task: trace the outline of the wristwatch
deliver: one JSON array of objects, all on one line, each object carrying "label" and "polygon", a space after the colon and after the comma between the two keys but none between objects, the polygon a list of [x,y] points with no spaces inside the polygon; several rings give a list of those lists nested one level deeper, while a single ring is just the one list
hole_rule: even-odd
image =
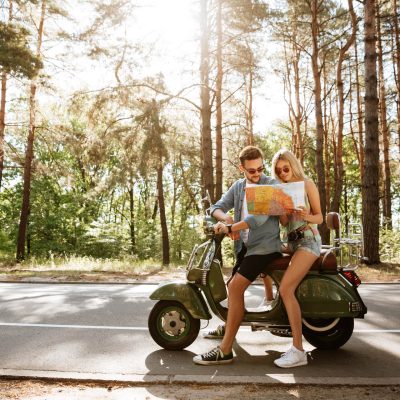
[{"label": "wristwatch", "polygon": [[232,233],[232,224],[226,224],[227,229],[228,227],[228,232],[229,234]]}]

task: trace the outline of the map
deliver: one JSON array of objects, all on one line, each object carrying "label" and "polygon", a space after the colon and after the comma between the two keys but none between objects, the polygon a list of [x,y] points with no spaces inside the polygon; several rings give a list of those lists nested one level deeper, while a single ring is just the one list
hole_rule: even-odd
[{"label": "map", "polygon": [[286,183],[271,185],[246,185],[246,197],[248,212],[249,214],[280,215],[292,213],[294,209],[300,206],[305,206],[305,196],[304,181],[299,182]]}]

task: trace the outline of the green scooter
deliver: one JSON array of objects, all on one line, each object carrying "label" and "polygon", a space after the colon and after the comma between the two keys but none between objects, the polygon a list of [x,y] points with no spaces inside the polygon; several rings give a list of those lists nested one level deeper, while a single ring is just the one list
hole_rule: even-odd
[{"label": "green scooter", "polygon": [[[344,345],[351,337],[354,327],[354,318],[364,318],[367,309],[358,292],[357,288],[361,282],[354,270],[362,256],[363,247],[362,236],[362,226],[358,224],[350,224],[351,234],[343,239],[340,233],[340,214],[330,212],[327,216],[327,227],[336,233],[330,246],[324,246],[322,253],[298,287],[296,293],[302,311],[303,335],[310,344],[319,349],[335,349]],[[176,281],[163,283],[150,295],[150,299],[158,301],[151,310],[148,320],[149,332],[156,343],[163,348],[169,350],[181,350],[192,344],[199,334],[201,320],[208,320],[212,318],[211,312],[226,322],[228,308],[222,304],[227,297],[226,285],[219,260],[214,257],[224,236],[214,234],[214,221],[207,208],[204,219],[203,226],[207,239],[204,243],[194,246],[186,270],[186,281]],[[265,267],[264,273],[271,277],[277,289],[277,293],[270,309],[261,311],[246,309],[242,325],[251,327],[252,331],[266,330],[277,336],[291,337],[291,330],[283,302],[279,295],[279,286],[290,259],[291,255],[285,255]]]}]

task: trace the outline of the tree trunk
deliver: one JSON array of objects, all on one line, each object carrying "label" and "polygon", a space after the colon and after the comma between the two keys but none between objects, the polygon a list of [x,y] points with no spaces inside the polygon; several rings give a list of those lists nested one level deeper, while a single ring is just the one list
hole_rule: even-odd
[{"label": "tree trunk", "polygon": [[201,50],[200,72],[201,92],[200,94],[201,98],[201,155],[202,167],[201,171],[202,181],[202,195],[205,196],[207,192],[209,193],[213,202],[214,202],[214,183],[213,172],[212,149],[211,126],[211,109],[209,83],[209,59],[210,55],[209,50],[209,37],[208,14],[207,6],[208,0],[200,0],[200,6]]},{"label": "tree trunk", "polygon": [[[313,76],[314,80],[314,95],[315,107],[316,129],[316,162],[317,184],[320,196],[322,216],[325,216],[327,210],[325,180],[325,170],[323,154],[324,146],[324,131],[321,94],[321,76],[318,58],[319,58],[318,35],[319,37],[318,13],[318,9],[323,2],[322,1],[312,0],[311,4],[312,22],[311,26],[312,32],[312,56],[311,54]],[[329,232],[327,228],[325,220],[320,226],[320,230],[323,243],[325,244],[329,242]]]},{"label": "tree trunk", "polygon": [[394,35],[396,51],[393,53],[395,69],[398,73],[395,73],[395,78],[397,97],[396,105],[397,111],[397,122],[398,146],[399,160],[400,158],[400,35],[399,20],[397,6],[397,0],[393,0],[393,15]]},{"label": "tree trunk", "polygon": [[253,55],[251,49],[249,49],[251,56],[249,68],[248,78],[248,82],[246,86],[246,129],[247,145],[254,145],[255,143],[254,139],[253,118],[253,82],[254,78],[253,65]]},{"label": "tree trunk", "polygon": [[[349,98],[349,111],[348,109],[349,115],[349,121],[350,121],[349,125],[350,133],[353,143],[354,151],[356,155],[359,164],[360,162],[360,156],[359,145],[355,134],[353,120],[354,116],[353,109],[353,89],[351,84],[350,83]],[[349,61],[348,66],[349,82],[352,82],[353,77],[352,73],[353,69],[353,66]]]},{"label": "tree trunk", "polygon": [[157,184],[158,200],[160,219],[162,235],[162,259],[163,265],[169,265],[170,261],[169,252],[169,239],[167,223],[165,208],[165,204],[163,186],[163,167],[159,166],[157,169]]},{"label": "tree trunk", "polygon": [[223,0],[218,0],[217,9],[217,66],[216,89],[216,160],[216,174],[215,197],[216,199],[220,199],[222,195],[222,183],[223,179],[222,158],[222,147],[223,143],[222,136],[222,81],[223,77],[222,54],[222,4]]},{"label": "tree trunk", "polygon": [[[324,130],[324,150],[325,172],[325,179],[326,201],[326,205],[330,204],[331,192],[331,177],[330,179],[332,165],[331,152],[335,154],[334,131],[334,124],[332,123],[330,125],[328,116],[332,119],[332,102],[328,95],[328,89],[327,91],[328,83],[328,77],[326,71],[326,64],[324,64],[323,71],[323,96],[325,100],[324,103],[324,116],[323,120],[325,129]],[[331,125],[332,131],[332,146],[333,150],[331,150],[329,138],[329,126]],[[330,112],[328,113],[327,108],[328,104],[328,97],[329,99],[329,104]]]},{"label": "tree trunk", "polygon": [[379,262],[379,152],[378,109],[376,62],[376,5],[376,0],[366,0],[364,4],[364,16],[365,26],[364,31],[365,53],[365,160],[365,164],[362,185],[362,204],[364,235],[364,253],[367,263],[372,264]]},{"label": "tree trunk", "polygon": [[255,143],[254,139],[253,118],[253,94],[254,72],[254,58],[253,51],[248,41],[246,40],[246,49],[248,57],[248,70],[244,73],[245,91],[245,109],[246,131],[246,145],[254,145]]},{"label": "tree trunk", "polygon": [[[34,145],[36,117],[36,90],[37,88],[35,79],[33,80],[30,87],[29,108],[30,106],[29,129],[27,141],[27,146],[24,165],[23,188],[23,195],[18,234],[17,243],[17,252],[16,257],[17,261],[22,261],[25,257],[25,244],[28,220],[30,201],[31,177],[31,172],[34,153],[33,147]],[[46,0],[43,0],[41,6],[41,15],[38,29],[37,52],[37,56],[40,56],[43,34],[46,6]]]},{"label": "tree trunk", "polygon": [[[300,161],[301,164],[304,165],[304,143],[301,126],[304,118],[304,109],[300,97],[300,72],[299,68],[301,52],[297,43],[297,33],[296,24],[294,20],[294,30],[292,34],[290,45],[290,53],[288,54],[286,39],[283,39],[286,72],[285,83],[288,94],[287,103],[289,107],[289,115],[292,131],[292,151]],[[293,68],[293,77],[294,99],[292,95],[291,72]]]},{"label": "tree trunk", "polygon": [[[5,125],[6,105],[7,83],[7,74],[3,71],[1,74],[1,82],[0,115],[0,189],[1,191],[2,184],[4,164],[4,151],[5,143],[4,139],[5,135]],[[8,22],[11,22],[13,17],[12,11],[13,9],[13,4],[11,0],[9,2],[9,11]]]},{"label": "tree trunk", "polygon": [[355,62],[356,66],[355,70],[356,74],[356,86],[357,108],[357,115],[358,133],[359,153],[358,151],[359,157],[359,165],[361,181],[364,173],[364,134],[363,117],[362,102],[361,98],[360,81],[359,64],[358,57],[357,42],[356,40],[354,49],[355,51]]},{"label": "tree trunk", "polygon": [[130,234],[131,249],[131,253],[133,256],[136,252],[136,248],[135,229],[135,225],[134,204],[134,191],[133,182],[131,179],[131,183],[128,191],[129,193],[129,212],[130,218],[129,222]]},{"label": "tree trunk", "polygon": [[336,155],[335,160],[336,168],[334,169],[335,173],[335,178],[334,193],[331,205],[331,211],[339,212],[340,201],[342,194],[344,172],[343,159],[343,141],[344,119],[344,95],[342,73],[343,61],[351,45],[356,41],[357,18],[353,8],[353,4],[352,0],[348,0],[349,11],[351,18],[352,31],[351,35],[347,40],[344,46],[339,51],[339,56],[336,71],[336,84],[338,96],[337,100],[338,106],[338,129],[337,134]]},{"label": "tree trunk", "polygon": [[378,54],[379,88],[379,99],[380,127],[380,131],[382,138],[383,162],[384,164],[382,169],[383,175],[383,219],[384,224],[387,229],[392,229],[392,214],[391,192],[390,188],[391,184],[390,158],[389,153],[389,132],[387,120],[386,90],[385,85],[382,42],[380,18],[380,8],[378,2],[377,7],[377,42]]},{"label": "tree trunk", "polygon": [[303,118],[303,114],[304,110],[300,98],[300,75],[299,68],[300,56],[300,52],[294,43],[293,46],[293,51],[294,55],[293,60],[294,80],[295,100],[295,115],[294,113],[295,121],[295,130],[297,148],[296,149],[296,155],[300,161],[301,164],[304,165],[304,146],[302,134],[301,130],[301,126]]},{"label": "tree trunk", "polygon": [[5,116],[6,98],[7,76],[6,72],[2,72],[1,77],[1,88],[0,111],[0,190],[1,190],[3,174],[4,164],[4,153],[5,121]]}]

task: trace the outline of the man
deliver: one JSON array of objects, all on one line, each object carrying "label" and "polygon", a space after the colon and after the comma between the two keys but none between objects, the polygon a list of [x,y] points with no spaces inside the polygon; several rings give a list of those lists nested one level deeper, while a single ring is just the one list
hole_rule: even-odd
[{"label": "man", "polygon": [[[223,233],[234,236],[240,231],[240,240],[235,240],[235,251],[237,258],[235,267],[236,271],[228,285],[228,312],[224,335],[221,344],[217,347],[206,353],[193,357],[194,363],[204,365],[229,363],[233,361],[232,345],[244,315],[244,292],[266,266],[275,259],[281,256],[281,243],[279,235],[279,218],[265,215],[248,215],[245,194],[245,188],[247,184],[272,184],[277,182],[272,178],[264,175],[263,154],[259,148],[252,146],[247,146],[239,154],[240,163],[239,168],[244,175],[244,179],[238,179],[216,204],[212,206],[211,215],[219,221],[214,227],[215,233]],[[226,213],[234,207],[234,223]]]}]

